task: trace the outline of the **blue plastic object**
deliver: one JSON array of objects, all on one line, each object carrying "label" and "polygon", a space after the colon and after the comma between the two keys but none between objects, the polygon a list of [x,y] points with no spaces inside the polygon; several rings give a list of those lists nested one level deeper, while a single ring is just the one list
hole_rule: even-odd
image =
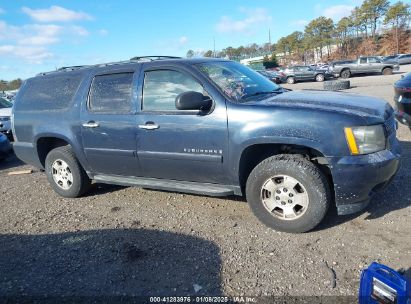
[{"label": "blue plastic object", "polygon": [[411,304],[411,280],[401,275],[396,271],[384,265],[374,262],[367,269],[363,270],[361,276],[359,294],[359,304]]}]

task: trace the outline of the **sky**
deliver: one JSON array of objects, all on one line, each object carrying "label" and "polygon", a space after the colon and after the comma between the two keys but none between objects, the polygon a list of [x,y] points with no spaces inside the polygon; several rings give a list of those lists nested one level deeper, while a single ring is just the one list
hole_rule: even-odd
[{"label": "sky", "polygon": [[[303,31],[306,24],[315,17],[324,16],[332,18],[336,21],[350,13],[354,6],[361,4],[361,0],[294,0],[290,1],[266,0],[212,0],[202,1],[176,0],[172,1],[162,0],[153,1],[143,0],[63,0],[59,1],[39,0],[0,0],[0,79],[9,80],[17,78],[25,79],[41,72],[50,71],[63,66],[81,65],[124,60],[143,55],[162,55],[185,56],[189,49],[200,52],[213,48],[213,42],[215,38],[216,49],[220,50],[229,46],[236,47],[253,43],[261,44],[268,42],[268,32],[270,28],[272,43],[296,30]],[[403,1],[409,4],[411,0]]]}]

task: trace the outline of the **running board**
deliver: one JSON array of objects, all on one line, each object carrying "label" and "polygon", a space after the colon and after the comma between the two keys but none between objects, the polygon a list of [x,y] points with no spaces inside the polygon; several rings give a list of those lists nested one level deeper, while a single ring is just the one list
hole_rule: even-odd
[{"label": "running board", "polygon": [[162,190],[174,192],[190,193],[211,196],[226,196],[233,195],[237,192],[234,186],[222,185],[207,183],[190,182],[182,181],[137,177],[127,177],[108,175],[94,175],[93,179],[98,182],[126,186],[135,186],[143,188]]}]

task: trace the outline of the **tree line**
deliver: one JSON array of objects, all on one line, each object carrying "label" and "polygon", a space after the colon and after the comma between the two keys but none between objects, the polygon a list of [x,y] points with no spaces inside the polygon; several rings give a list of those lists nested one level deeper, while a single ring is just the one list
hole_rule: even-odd
[{"label": "tree line", "polygon": [[0,80],[0,92],[4,91],[15,90],[19,89],[22,83],[22,80],[19,78],[11,81]]},{"label": "tree line", "polygon": [[216,52],[209,50],[203,53],[196,53],[190,49],[187,53],[187,57],[199,56],[212,57],[227,57],[231,59],[238,60],[243,58],[274,54],[281,56],[283,63],[295,61],[302,62],[311,62],[316,60],[328,61],[346,58],[354,58],[360,55],[386,55],[411,52],[411,37],[409,27],[411,16],[410,5],[400,1],[392,4],[387,0],[364,0],[361,5],[354,8],[349,17],[344,17],[336,22],[329,18],[322,16],[312,20],[306,25],[304,31],[296,31],[280,39],[275,43],[271,45],[267,43],[260,45],[254,43],[247,46],[242,46],[235,48],[231,46]]}]

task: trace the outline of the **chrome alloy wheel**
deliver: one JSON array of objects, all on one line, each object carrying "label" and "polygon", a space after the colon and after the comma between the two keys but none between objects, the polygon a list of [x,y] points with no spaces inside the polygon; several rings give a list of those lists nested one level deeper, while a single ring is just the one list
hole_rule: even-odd
[{"label": "chrome alloy wheel", "polygon": [[302,183],[292,177],[285,175],[276,175],[265,182],[261,189],[261,199],[264,206],[272,215],[282,220],[294,220],[302,216],[307,210],[309,203],[308,193]]},{"label": "chrome alloy wheel", "polygon": [[73,183],[73,176],[71,171],[68,165],[64,160],[58,159],[53,162],[52,167],[52,176],[55,183],[61,188],[65,190],[69,190]]}]

